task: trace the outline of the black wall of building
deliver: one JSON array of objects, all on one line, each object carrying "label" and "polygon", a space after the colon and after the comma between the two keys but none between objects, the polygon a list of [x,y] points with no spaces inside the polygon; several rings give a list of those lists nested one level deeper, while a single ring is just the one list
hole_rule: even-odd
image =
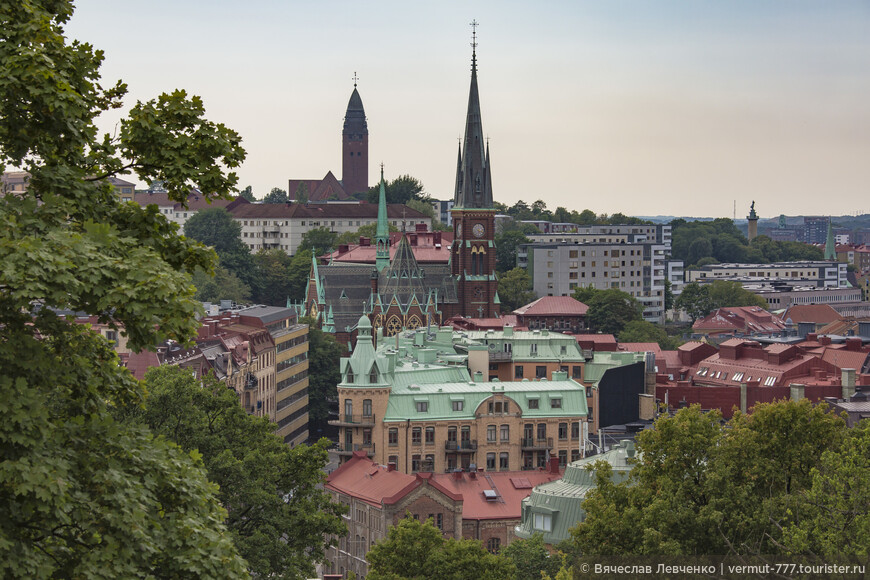
[{"label": "black wall of building", "polygon": [[608,369],[604,374],[599,384],[599,423],[602,427],[633,422],[639,419],[639,395],[644,393],[644,373],[645,365],[642,361],[634,364]]}]

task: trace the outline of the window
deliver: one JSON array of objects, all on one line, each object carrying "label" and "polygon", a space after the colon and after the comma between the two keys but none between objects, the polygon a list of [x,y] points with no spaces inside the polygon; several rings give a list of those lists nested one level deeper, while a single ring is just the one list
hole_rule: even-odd
[{"label": "window", "polygon": [[560,467],[564,467],[567,463],[567,450],[560,450],[558,453],[559,463]]},{"label": "window", "polygon": [[742,380],[744,376],[744,372],[738,372],[733,375],[732,380],[736,382],[740,381]]},{"label": "window", "polygon": [[378,373],[376,368],[372,368],[371,372],[370,373],[370,383],[374,384],[378,382]]},{"label": "window", "polygon": [[355,379],[353,371],[350,369],[348,369],[346,381],[347,384],[353,384]]},{"label": "window", "polygon": [[451,442],[456,442],[457,440],[457,427],[453,426],[449,426],[448,429],[447,436],[447,440]]},{"label": "window", "polygon": [[106,339],[109,341],[113,342],[117,342],[117,331],[113,330],[110,330],[106,331]]},{"label": "window", "polygon": [[495,453],[487,453],[486,458],[486,469],[489,470],[494,470],[495,468]]},{"label": "window", "polygon": [[555,398],[551,399],[551,408],[556,409],[560,409],[562,406],[562,402],[561,398]]},{"label": "window", "polygon": [[546,378],[546,366],[537,365],[535,370],[536,376],[537,379]]},{"label": "window", "polygon": [[558,436],[560,440],[566,440],[568,437],[568,427],[567,423],[559,423],[558,428]]},{"label": "window", "polygon": [[495,554],[499,553],[500,545],[500,539],[496,537],[493,537],[487,540],[487,549],[490,553]]},{"label": "window", "polygon": [[416,409],[418,413],[427,413],[428,411],[428,401],[417,401],[416,404]]},{"label": "window", "polygon": [[420,427],[412,427],[411,443],[417,445],[421,444],[421,437],[422,431]]},{"label": "window", "polygon": [[420,471],[421,467],[421,455],[417,454],[412,455],[411,469],[414,473]]},{"label": "window", "polygon": [[509,470],[509,453],[505,452],[501,452],[499,458],[499,466],[500,470]]},{"label": "window", "polygon": [[530,410],[533,409],[538,409],[539,407],[539,400],[537,399],[529,399],[528,402],[528,407]]},{"label": "window", "polygon": [[593,391],[592,387],[591,386],[587,386],[586,389],[586,397],[588,398],[592,397]]},{"label": "window", "polygon": [[390,428],[388,431],[388,444],[391,446],[398,446],[398,428]]},{"label": "window", "polygon": [[436,514],[435,515],[435,525],[439,530],[443,530],[443,515],[442,513],[438,513]]},{"label": "window", "polygon": [[571,438],[577,440],[575,439],[579,439],[580,427],[580,423],[578,422],[573,422],[571,425]]},{"label": "window", "polygon": [[546,436],[547,427],[546,423],[541,423],[537,424],[537,439],[542,440],[546,439],[547,435]]},{"label": "window", "polygon": [[435,434],[435,428],[432,426],[426,427],[425,432],[425,443],[428,445],[434,444]]},{"label": "window", "polygon": [[396,455],[390,455],[388,459],[388,465],[392,464],[393,466],[398,467],[398,456]]},{"label": "window", "polygon": [[487,428],[487,441],[490,442],[495,442],[496,440],[496,425],[488,425]]},{"label": "window", "polygon": [[523,369],[524,367],[520,365],[516,365],[518,366],[515,366],[515,378],[518,379],[522,379],[523,377]]},{"label": "window", "polygon": [[372,415],[372,402],[370,399],[367,399],[363,400],[363,416],[367,417],[371,417]]},{"label": "window", "polygon": [[534,529],[549,532],[552,530],[552,516],[548,514],[534,513],[533,524]]},{"label": "window", "polygon": [[530,346],[530,354],[533,355],[537,355],[538,350],[537,346],[538,347],[537,343],[532,343]]},{"label": "window", "polygon": [[346,399],[345,402],[345,416],[348,421],[352,418],[353,411],[352,407],[353,407],[351,399]]},{"label": "window", "polygon": [[459,400],[457,401],[452,401],[452,410],[455,412],[459,412],[463,411],[464,407],[464,401]]},{"label": "window", "polygon": [[365,428],[367,429],[363,429],[363,444],[366,445],[371,445],[372,441],[372,429],[370,428]]},{"label": "window", "polygon": [[582,379],[582,367],[578,365],[574,365],[572,368],[572,378],[575,379]]},{"label": "window", "polygon": [[501,425],[500,428],[500,440],[503,442],[508,442],[510,439],[509,429],[509,425]]}]

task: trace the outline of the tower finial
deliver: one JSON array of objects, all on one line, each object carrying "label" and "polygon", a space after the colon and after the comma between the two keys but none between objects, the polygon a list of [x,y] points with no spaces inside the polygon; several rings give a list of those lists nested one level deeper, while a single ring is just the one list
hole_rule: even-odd
[{"label": "tower finial", "polygon": [[473,72],[476,72],[476,48],[477,44],[476,39],[476,27],[480,25],[474,18],[470,24],[473,30],[471,47],[472,46],[473,51],[472,58],[472,68]]},{"label": "tower finial", "polygon": [[354,82],[354,88],[357,88],[357,84],[358,78],[357,73],[355,70],[353,78]]}]

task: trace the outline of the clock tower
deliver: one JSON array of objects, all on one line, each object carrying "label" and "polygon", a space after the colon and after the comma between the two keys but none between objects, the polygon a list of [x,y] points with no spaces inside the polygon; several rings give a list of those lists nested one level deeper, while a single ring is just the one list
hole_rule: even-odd
[{"label": "clock tower", "polygon": [[454,200],[454,206],[451,211],[454,225],[454,241],[451,258],[451,272],[457,283],[457,303],[454,311],[447,314],[478,318],[498,317],[497,280],[495,274],[496,258],[494,242],[495,211],[492,193],[489,148],[484,142],[478,91],[476,56],[476,22],[472,22],[473,32],[472,74],[464,138],[459,148]]}]

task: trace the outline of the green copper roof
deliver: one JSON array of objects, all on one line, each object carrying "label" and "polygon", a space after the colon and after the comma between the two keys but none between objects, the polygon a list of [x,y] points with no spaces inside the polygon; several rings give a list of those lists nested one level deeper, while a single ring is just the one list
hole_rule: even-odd
[{"label": "green copper roof", "polygon": [[608,369],[645,361],[645,353],[641,352],[595,352],[592,360],[585,364],[583,378],[585,383],[597,384]]},{"label": "green copper roof", "polygon": [[494,330],[490,331],[466,331],[468,339],[486,345],[493,352],[505,352],[505,344],[510,344],[514,361],[534,360],[543,362],[548,361],[581,362],[585,360],[577,342],[572,336],[545,330],[535,331],[515,331],[511,330],[506,334],[504,330]]},{"label": "green copper roof", "polygon": [[609,463],[612,469],[611,480],[617,483],[627,480],[631,469],[634,455],[634,441],[622,441],[613,449],[602,454],[582,459],[569,464],[562,479],[536,486],[528,498],[523,500],[521,524],[514,529],[518,537],[529,538],[535,533],[542,533],[546,544],[555,544],[570,537],[570,529],[585,519],[585,513],[581,506],[588,492],[596,486],[595,474],[591,468],[596,462],[603,461]]},{"label": "green copper roof", "polygon": [[381,271],[388,267],[390,262],[389,253],[389,226],[387,216],[387,209],[385,193],[385,185],[382,165],[379,189],[379,195],[378,214],[376,232],[376,268]]},{"label": "green copper roof", "polygon": [[836,247],[832,227],[832,223],[829,217],[827,229],[827,233],[824,254],[824,260],[836,260]]}]

